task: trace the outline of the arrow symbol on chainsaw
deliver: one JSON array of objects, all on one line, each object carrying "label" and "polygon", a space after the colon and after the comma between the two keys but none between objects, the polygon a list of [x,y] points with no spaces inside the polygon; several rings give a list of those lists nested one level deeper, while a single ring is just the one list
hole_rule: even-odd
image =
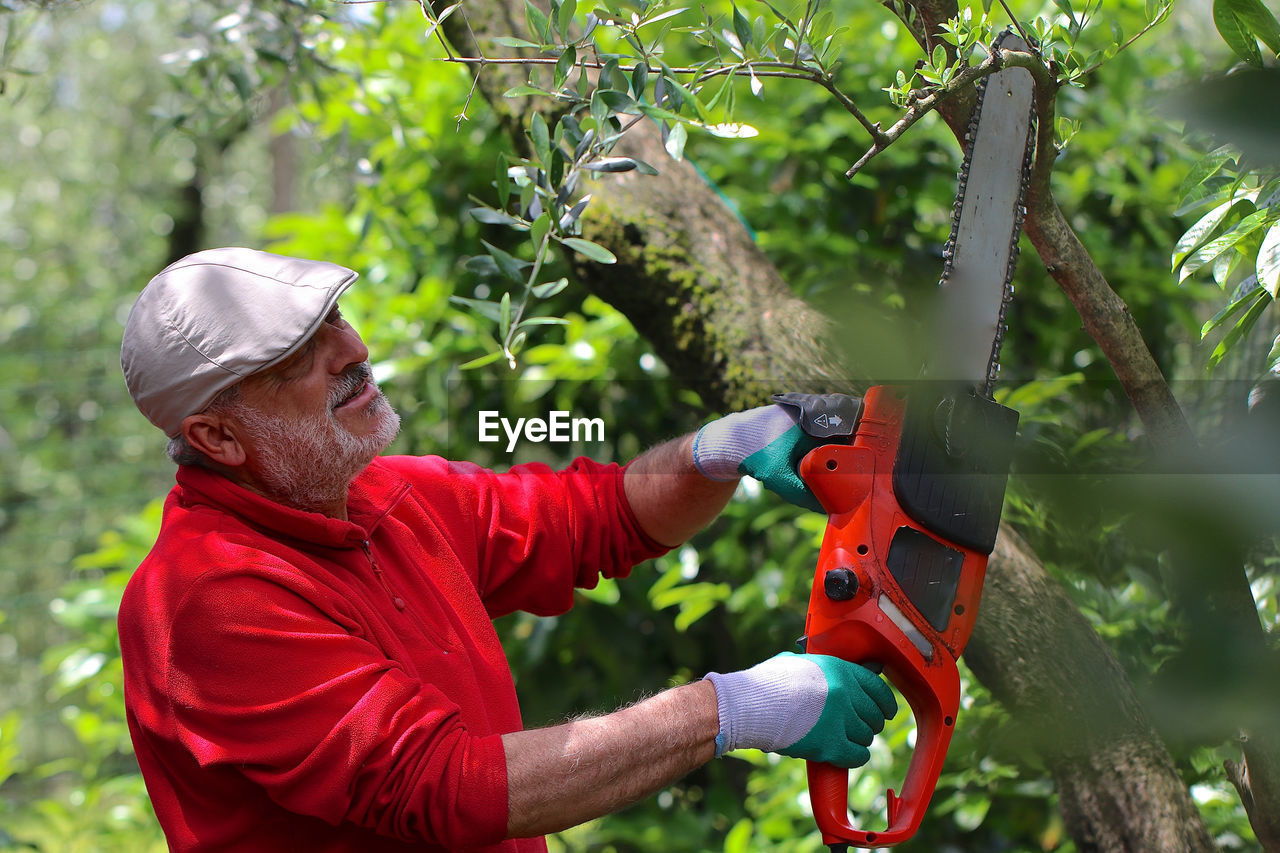
[{"label": "arrow symbol on chainsaw", "polygon": [[833,414],[829,415],[825,413],[816,417],[814,422],[818,426],[825,429],[830,428],[837,428],[843,423],[842,419],[839,415]]}]

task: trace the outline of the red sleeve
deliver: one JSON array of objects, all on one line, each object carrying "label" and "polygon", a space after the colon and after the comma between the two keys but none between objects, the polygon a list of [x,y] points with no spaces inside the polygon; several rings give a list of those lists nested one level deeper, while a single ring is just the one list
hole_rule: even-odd
[{"label": "red sleeve", "polygon": [[458,708],[436,689],[411,678],[322,605],[313,602],[295,574],[256,570],[204,577],[189,590],[175,616],[166,671],[181,741],[201,765],[234,765],[284,808],[333,822],[345,820],[403,840],[426,840],[454,850],[501,841],[507,826],[507,782],[501,736],[472,737],[459,721]]},{"label": "red sleeve", "polygon": [[518,465],[501,474],[469,463],[451,462],[426,457],[418,460],[398,459],[401,469],[439,511],[440,492],[450,492],[457,510],[473,531],[477,576],[473,579],[491,617],[521,610],[543,615],[563,613],[572,606],[574,587],[594,588],[601,577],[626,577],[634,565],[670,550],[647,535],[637,521],[622,488],[626,467],[579,458],[561,472],[539,463]]}]

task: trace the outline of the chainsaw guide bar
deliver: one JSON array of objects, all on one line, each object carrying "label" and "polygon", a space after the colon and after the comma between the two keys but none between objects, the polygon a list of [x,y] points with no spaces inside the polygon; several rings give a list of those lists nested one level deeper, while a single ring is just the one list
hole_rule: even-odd
[{"label": "chainsaw guide bar", "polygon": [[[999,354],[1007,328],[1005,315],[1013,293],[1012,279],[1016,263],[1035,146],[1034,78],[1026,68],[1007,67],[983,79],[966,137],[966,154],[958,175],[958,190],[953,209],[951,234],[943,252],[944,266],[941,278],[938,321],[933,325],[941,339],[936,351],[946,354],[946,361],[928,365],[930,379],[962,382],[990,399],[999,370]],[[991,50],[1028,51],[1030,46],[1016,34],[1008,30],[996,39]],[[1010,169],[1010,163],[1020,163],[1020,169]]]}]

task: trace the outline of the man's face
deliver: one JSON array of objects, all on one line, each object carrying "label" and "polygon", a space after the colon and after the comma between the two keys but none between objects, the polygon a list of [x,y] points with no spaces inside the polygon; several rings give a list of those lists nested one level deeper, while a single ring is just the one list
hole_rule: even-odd
[{"label": "man's face", "polygon": [[373,381],[367,349],[359,335],[335,308],[309,342],[282,364],[243,381],[241,401],[231,413],[241,425],[247,458],[245,471],[257,487],[279,501],[299,508],[318,511],[344,501],[350,480],[391,442],[399,428],[399,418]]}]

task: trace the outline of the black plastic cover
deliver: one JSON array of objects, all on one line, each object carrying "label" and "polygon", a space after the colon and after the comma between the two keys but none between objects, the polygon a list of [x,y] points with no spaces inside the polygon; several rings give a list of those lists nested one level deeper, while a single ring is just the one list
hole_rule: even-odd
[{"label": "black plastic cover", "polygon": [[967,388],[924,385],[910,389],[893,475],[894,491],[900,505],[917,523],[945,540],[985,553],[991,553],[996,539],[1018,423],[1018,412],[986,399]]},{"label": "black plastic cover", "polygon": [[945,631],[951,615],[964,557],[963,552],[949,548],[916,529],[904,526],[897,530],[891,543],[886,564],[894,578],[919,612],[940,632]]}]

